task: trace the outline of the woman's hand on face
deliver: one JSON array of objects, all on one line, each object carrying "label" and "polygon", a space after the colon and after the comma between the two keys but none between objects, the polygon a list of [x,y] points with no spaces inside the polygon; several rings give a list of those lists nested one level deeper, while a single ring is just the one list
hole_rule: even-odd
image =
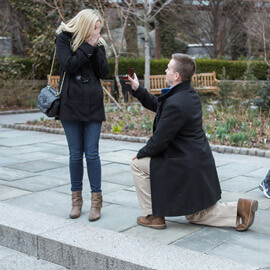
[{"label": "woman's hand on face", "polygon": [[125,83],[130,85],[132,89],[132,90],[136,91],[137,90],[139,86],[139,82],[137,77],[135,72],[134,75],[134,79],[132,79],[129,75],[128,78],[129,81],[125,82]]},{"label": "woman's hand on face", "polygon": [[91,36],[88,37],[88,39],[87,37],[85,41],[92,46],[97,46],[100,36],[100,29],[95,29]]},{"label": "woman's hand on face", "polygon": [[95,28],[93,32],[90,36],[85,39],[85,43],[86,42],[92,46],[97,46],[98,42],[100,38],[101,25],[100,21],[97,21],[95,25]]}]

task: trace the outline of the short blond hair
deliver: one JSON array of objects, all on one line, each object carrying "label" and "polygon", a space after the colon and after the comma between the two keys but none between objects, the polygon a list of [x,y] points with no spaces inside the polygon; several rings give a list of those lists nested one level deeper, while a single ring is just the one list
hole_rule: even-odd
[{"label": "short blond hair", "polygon": [[196,64],[194,60],[189,56],[185,54],[179,53],[174,53],[176,54],[172,54],[172,59],[175,61],[174,72],[178,72],[180,74],[182,81],[184,81],[191,80],[193,75],[195,72],[196,68]]},{"label": "short blond hair", "polygon": [[[86,9],[82,10],[74,17],[66,23],[62,22],[56,31],[57,35],[63,32],[69,32],[73,34],[72,44],[71,44],[73,52],[74,51],[76,51],[80,45],[84,42],[86,38],[92,34],[95,28],[95,26],[96,22],[100,21],[101,23],[101,27],[103,27],[103,20],[100,14],[97,10],[89,9]],[[103,39],[101,37],[100,41],[101,43],[105,43]]]}]

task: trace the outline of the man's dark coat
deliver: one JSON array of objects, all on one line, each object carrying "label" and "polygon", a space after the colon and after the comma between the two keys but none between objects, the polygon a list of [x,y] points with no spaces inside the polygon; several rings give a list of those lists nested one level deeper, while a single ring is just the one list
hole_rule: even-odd
[{"label": "man's dark coat", "polygon": [[94,47],[87,43],[83,43],[75,52],[72,51],[70,46],[72,38],[72,33],[63,32],[57,36],[56,42],[58,63],[60,63],[60,71],[61,75],[60,80],[60,84],[61,84],[64,72],[66,72],[60,102],[60,113],[59,120],[66,120],[91,121],[105,121],[105,116],[103,100],[103,91],[100,83],[100,79],[105,77],[108,73],[108,66],[104,46],[98,46]]},{"label": "man's dark coat", "polygon": [[190,85],[190,80],[174,86],[168,93],[157,98],[149,93],[146,89],[140,87],[135,91],[133,91],[133,95],[139,99],[143,106],[152,111],[156,112],[153,129],[153,134],[147,143],[137,154],[138,159],[145,157],[151,157],[150,168],[150,175],[153,215],[156,216],[177,216],[191,214],[214,205],[221,197],[221,191],[214,160],[212,154],[209,144],[202,127],[202,115],[201,102],[197,93]]}]

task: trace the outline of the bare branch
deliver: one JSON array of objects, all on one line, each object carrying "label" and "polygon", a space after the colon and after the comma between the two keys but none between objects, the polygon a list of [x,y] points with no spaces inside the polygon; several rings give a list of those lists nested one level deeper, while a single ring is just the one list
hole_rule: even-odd
[{"label": "bare branch", "polygon": [[[150,20],[153,20],[166,6],[173,2],[173,0],[167,0],[166,2],[162,4],[162,5],[150,18]],[[154,2],[157,3],[157,2],[158,1]]]},{"label": "bare branch", "polygon": [[63,13],[63,12],[62,13],[63,10],[62,8],[62,11],[61,11],[59,7],[58,8],[57,0],[54,0],[55,6],[61,19],[65,22],[65,17]]},{"label": "bare branch", "polygon": [[114,44],[114,41],[111,35],[111,32],[108,24],[108,20],[107,22],[105,11],[102,5],[100,0],[97,0],[95,1],[96,5],[97,9],[98,9],[102,16],[104,21],[104,26],[106,30],[109,40],[109,41],[112,46],[112,47],[115,57],[118,53],[116,47]]},{"label": "bare branch", "polygon": [[270,62],[268,61],[267,50],[266,42],[265,31],[265,26],[263,22],[262,23],[262,37],[263,41],[264,55],[264,60],[267,65],[270,66]]},{"label": "bare branch", "polygon": [[52,5],[45,0],[42,0],[42,2],[48,6],[53,9],[55,9],[55,6]]},{"label": "bare branch", "polygon": [[59,16],[61,19],[61,20],[65,22],[65,18],[62,11],[61,11],[62,9],[63,10],[62,0],[60,0],[60,4],[61,10],[58,6],[57,4],[57,0],[54,0],[54,5],[52,5],[45,0],[43,0],[41,1],[52,9],[56,10],[59,15]]},{"label": "bare branch", "polygon": [[247,28],[249,33],[252,37],[256,39],[260,42],[262,42],[262,44],[264,55],[264,60],[267,65],[270,66],[269,55],[269,48],[268,44],[269,44],[270,31],[269,22],[269,18],[267,10],[262,6],[264,5],[258,6],[257,7],[254,3],[251,7],[252,11],[253,14],[250,16],[249,20],[246,25]]},{"label": "bare branch", "polygon": [[124,24],[121,37],[121,43],[120,54],[121,54],[123,47],[125,33],[127,25],[129,15],[130,15],[131,6],[133,5],[134,1],[135,0],[130,0],[130,2],[128,6],[128,10],[126,15],[125,18]]}]

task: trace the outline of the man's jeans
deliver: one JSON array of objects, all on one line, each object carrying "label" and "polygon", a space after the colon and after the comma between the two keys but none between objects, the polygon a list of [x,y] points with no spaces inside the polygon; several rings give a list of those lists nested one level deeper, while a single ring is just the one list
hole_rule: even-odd
[{"label": "man's jeans", "polygon": [[90,183],[91,191],[96,193],[101,192],[101,165],[99,155],[99,150],[98,148],[102,122],[94,122],[72,121],[61,121],[64,128],[69,148],[70,156],[69,164],[71,181],[71,191],[78,191],[82,190],[83,170],[83,152],[85,154],[87,165],[88,178]]}]

